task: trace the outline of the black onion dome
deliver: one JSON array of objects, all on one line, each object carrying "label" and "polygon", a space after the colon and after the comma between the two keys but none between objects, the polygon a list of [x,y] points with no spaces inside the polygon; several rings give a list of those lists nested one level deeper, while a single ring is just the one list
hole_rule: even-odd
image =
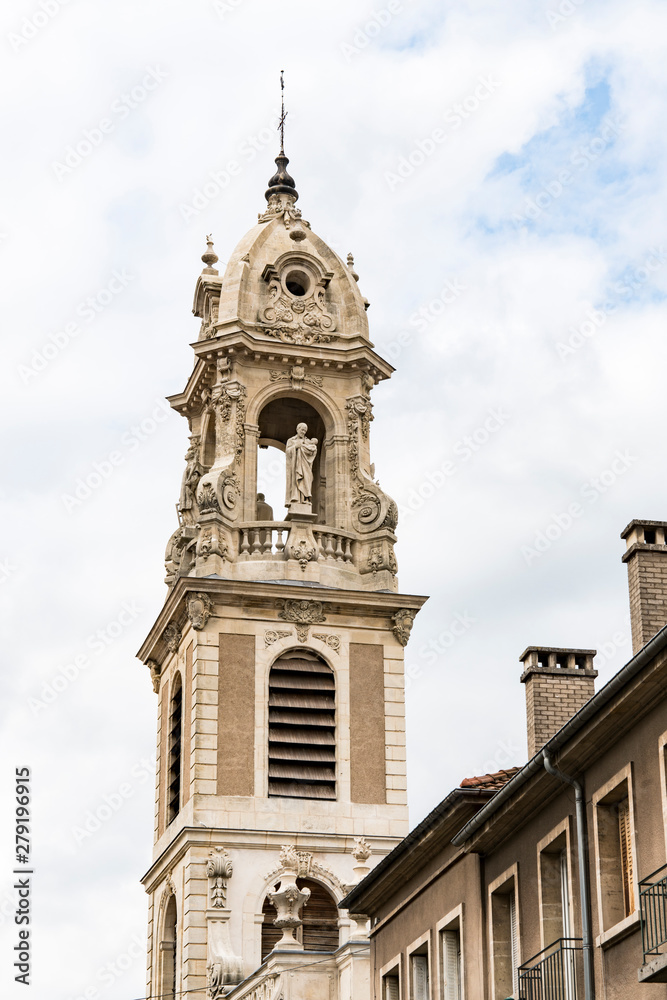
[{"label": "black onion dome", "polygon": [[273,194],[291,194],[297,201],[298,197],[294,180],[288,173],[286,168],[289,160],[285,154],[281,153],[276,157],[275,162],[278,168],[276,172],[271,178],[268,183],[268,188],[264,195],[268,201]]}]

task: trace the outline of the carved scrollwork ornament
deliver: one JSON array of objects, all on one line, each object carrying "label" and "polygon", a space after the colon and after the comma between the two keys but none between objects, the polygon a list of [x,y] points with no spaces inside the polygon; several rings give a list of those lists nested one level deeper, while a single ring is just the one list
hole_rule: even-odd
[{"label": "carved scrollwork ornament", "polygon": [[337,654],[340,652],[341,644],[340,636],[334,634],[320,633],[313,633],[313,638],[321,641]]},{"label": "carved scrollwork ornament", "polygon": [[281,609],[278,614],[278,618],[295,624],[298,640],[306,643],[310,624],[320,624],[326,620],[323,610],[322,602],[306,600],[280,600],[277,605]]},{"label": "carved scrollwork ornament", "polygon": [[293,634],[289,631],[281,630],[266,630],[264,634],[265,638],[265,649],[281,639],[290,637]]},{"label": "carved scrollwork ornament", "polygon": [[233,876],[233,860],[224,847],[217,847],[210,851],[207,863],[207,875],[210,881],[210,898],[212,907],[223,908],[226,904],[227,880]]},{"label": "carved scrollwork ornament", "polygon": [[155,693],[158,693],[161,679],[160,668],[156,662],[152,660],[148,660],[146,665],[149,669],[153,689]]},{"label": "carved scrollwork ornament", "polygon": [[229,472],[222,475],[220,486],[223,506],[227,512],[234,512],[237,506],[241,488],[238,476],[234,473]]},{"label": "carved scrollwork ornament", "polygon": [[166,644],[169,651],[172,652],[177,652],[179,647],[182,636],[182,630],[175,621],[170,621],[164,631],[162,637]]},{"label": "carved scrollwork ornament", "polygon": [[213,511],[220,512],[220,505],[212,482],[205,482],[198,497],[198,504],[201,513],[207,513]]},{"label": "carved scrollwork ornament", "polygon": [[392,619],[395,623],[392,630],[399,643],[403,646],[407,645],[415,618],[416,612],[408,609],[401,609],[392,616]]},{"label": "carved scrollwork ornament", "polygon": [[205,593],[199,592],[189,596],[187,600],[186,609],[187,615],[194,629],[198,631],[204,629],[211,615],[212,609],[212,603],[210,597]]}]

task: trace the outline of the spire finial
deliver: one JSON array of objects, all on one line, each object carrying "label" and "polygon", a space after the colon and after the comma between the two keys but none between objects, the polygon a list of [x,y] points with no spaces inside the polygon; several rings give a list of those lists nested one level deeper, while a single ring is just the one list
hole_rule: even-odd
[{"label": "spire finial", "polygon": [[284,99],[284,70],[280,70],[281,99],[281,116],[279,122],[279,126],[281,141],[280,154],[284,156],[284,127],[287,114],[285,110]]},{"label": "spire finial", "polygon": [[298,199],[298,195],[294,181],[287,171],[287,165],[289,161],[284,152],[284,130],[285,122],[288,112],[285,111],[284,98],[284,69],[280,71],[281,94],[281,114],[278,125],[278,129],[280,133],[280,152],[275,161],[278,169],[270,181],[265,195],[267,202],[275,195],[287,195],[293,199],[292,205]]},{"label": "spire finial", "polygon": [[205,266],[203,273],[218,275],[219,272],[213,266],[219,259],[213,248],[213,239],[211,234],[206,235],[207,249],[201,258]]}]

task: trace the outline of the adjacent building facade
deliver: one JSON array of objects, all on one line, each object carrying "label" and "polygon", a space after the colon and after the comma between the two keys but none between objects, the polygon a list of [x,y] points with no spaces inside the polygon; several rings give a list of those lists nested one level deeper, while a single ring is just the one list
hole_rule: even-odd
[{"label": "adjacent building facade", "polygon": [[519,770],[465,780],[346,897],[342,904],[370,917],[374,998],[385,1000],[501,1000],[629,1000],[667,997],[667,626],[667,522],[633,521],[624,531],[629,580],[634,657],[595,695],[594,650],[529,647],[522,656],[530,761]]},{"label": "adjacent building facade", "polygon": [[[190,435],[175,528],[166,550],[167,600],[138,655],[150,670],[158,703],[156,800],[153,862],[143,881],[149,898],[147,996],[169,996],[359,998],[370,997],[369,945],[366,922],[337,906],[352,886],[407,833],[403,683],[403,650],[423,598],[399,594],[394,550],[397,507],[376,482],[370,451],[373,388],[394,370],[372,350],[366,312],[351,256],[344,263],[312,230],[295,206],[298,196],[282,151],[266,194],[267,208],[233,253],[222,277],[210,237],[192,311],[202,320],[192,373],[183,392],[170,398],[172,407],[187,419]],[[258,449],[272,448],[285,453],[285,512],[276,516],[257,489]]]}]

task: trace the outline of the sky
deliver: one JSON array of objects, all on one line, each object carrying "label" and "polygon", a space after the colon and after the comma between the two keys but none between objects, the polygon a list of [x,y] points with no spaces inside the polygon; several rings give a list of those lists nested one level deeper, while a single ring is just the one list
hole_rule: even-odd
[{"label": "sky", "polygon": [[376,350],[397,368],[392,380],[375,388],[371,446],[378,479],[400,506],[397,551],[401,592],[429,595],[406,648],[409,791],[412,826],[464,777],[525,762],[525,710],[519,656],[528,644],[596,648],[600,687],[632,656],[621,529],[633,518],[665,519],[664,340],[667,318],[666,5],[658,0],[512,0],[339,0],[335,3],[255,0],[7,0],[0,11],[3,140],[0,245],[3,349],[0,580],[3,682],[0,718],[0,991],[3,997],[25,997],[10,968],[17,935],[13,881],[15,768],[31,767],[33,861],[33,988],[34,1000],[134,1000],[145,995],[146,898],[140,883],[151,857],[156,703],[146,668],[133,658],[164,601],[163,550],[174,527],[188,426],[163,400],[186,384],[199,325],[190,307],[208,232],[223,264],[263,207],[266,183],[274,169],[280,69],[285,69],[288,110],[286,147],[305,219],[342,256],[353,252]]}]

